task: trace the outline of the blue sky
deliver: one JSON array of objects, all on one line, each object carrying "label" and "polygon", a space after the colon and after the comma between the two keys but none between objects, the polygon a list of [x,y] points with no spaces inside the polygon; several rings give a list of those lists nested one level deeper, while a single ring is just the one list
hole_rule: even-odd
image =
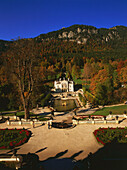
[{"label": "blue sky", "polygon": [[63,27],[67,27],[74,24],[78,24],[91,25],[99,28],[103,27],[108,28],[118,25],[122,25],[127,26],[127,0],[0,0],[0,39],[7,40],[16,39],[20,36],[22,38],[28,38],[35,37],[41,34],[60,29]]}]

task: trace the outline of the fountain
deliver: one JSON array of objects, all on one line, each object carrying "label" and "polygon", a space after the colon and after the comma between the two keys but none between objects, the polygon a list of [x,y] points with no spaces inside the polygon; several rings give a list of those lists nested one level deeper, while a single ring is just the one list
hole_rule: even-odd
[{"label": "fountain", "polygon": [[74,99],[72,99],[64,100],[64,101],[59,99],[55,99],[53,104],[53,108],[57,111],[60,112],[64,112],[74,110],[72,109],[76,108],[76,104]]},{"label": "fountain", "polygon": [[52,127],[61,129],[65,128],[69,128],[73,126],[73,124],[72,123],[58,122],[52,122]]},{"label": "fountain", "polygon": [[62,106],[66,106],[68,104],[66,102],[62,102]]}]

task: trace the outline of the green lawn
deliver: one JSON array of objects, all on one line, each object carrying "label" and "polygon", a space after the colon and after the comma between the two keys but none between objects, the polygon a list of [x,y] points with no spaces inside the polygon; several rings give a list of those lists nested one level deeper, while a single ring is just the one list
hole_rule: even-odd
[{"label": "green lawn", "polygon": [[[13,113],[10,112],[9,114],[9,111],[2,111],[3,114],[1,115],[6,116],[15,116],[15,113],[11,112]],[[24,111],[19,111],[21,112],[17,112],[16,115],[17,116],[24,116]],[[32,115],[34,114],[30,112],[30,115]],[[5,112],[6,112],[6,113],[5,114]],[[8,112],[8,113],[7,114],[7,112]]]},{"label": "green lawn", "polygon": [[123,114],[125,110],[126,112],[127,110],[127,105],[123,105],[121,106],[107,107],[104,108],[98,111],[97,111],[91,115],[102,115],[106,116],[109,115],[110,110],[112,113],[113,114]]},{"label": "green lawn", "polygon": [[[46,121],[50,119],[50,115],[49,117],[44,115],[35,115],[34,113],[30,112],[30,118],[35,118],[36,117],[41,121]],[[17,111],[16,116],[23,118],[24,118],[24,111],[20,111],[22,112],[18,112]],[[15,113],[5,113],[3,112],[8,112],[6,111],[2,112],[4,113],[3,116],[15,116]]]}]

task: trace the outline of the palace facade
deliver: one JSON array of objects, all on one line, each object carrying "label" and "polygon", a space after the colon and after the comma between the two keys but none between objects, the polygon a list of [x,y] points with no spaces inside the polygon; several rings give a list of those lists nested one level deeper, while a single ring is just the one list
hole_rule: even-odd
[{"label": "palace facade", "polygon": [[74,92],[74,82],[69,80],[70,79],[66,80],[65,79],[64,77],[63,80],[60,78],[59,81],[55,81],[54,84],[55,91],[60,92]]}]

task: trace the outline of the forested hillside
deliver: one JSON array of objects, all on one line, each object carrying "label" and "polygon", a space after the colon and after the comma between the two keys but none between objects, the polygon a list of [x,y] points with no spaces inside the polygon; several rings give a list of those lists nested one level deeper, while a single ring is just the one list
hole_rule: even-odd
[{"label": "forested hillside", "polygon": [[77,83],[81,84],[85,92],[85,98],[94,104],[109,104],[123,102],[127,99],[127,85],[126,87],[127,79],[127,27],[122,26],[118,26],[108,29],[104,28],[98,29],[92,26],[80,25],[73,25],[73,26],[56,31],[41,35],[32,39],[24,39],[12,41],[0,41],[0,110],[13,109],[28,109],[34,107],[39,104],[43,103],[45,96],[47,96],[50,90],[53,86],[53,80],[60,78],[65,71],[66,73],[66,77],[72,79]]},{"label": "forested hillside", "polygon": [[[67,28],[64,28],[57,31],[51,32],[46,34],[42,34],[39,36],[32,39],[32,41],[34,41],[40,45],[41,43],[42,47],[41,51],[43,56],[47,57],[51,56],[55,56],[55,58],[58,58],[62,56],[66,56],[66,58],[71,58],[69,57],[76,56],[81,57],[85,56],[89,58],[93,57],[96,59],[104,59],[104,60],[121,58],[126,59],[127,55],[127,27],[121,26],[117,26],[109,29],[103,28],[97,29],[96,27],[83,25],[74,25]],[[3,51],[7,50],[10,43],[9,41],[0,41],[0,52]]]}]

